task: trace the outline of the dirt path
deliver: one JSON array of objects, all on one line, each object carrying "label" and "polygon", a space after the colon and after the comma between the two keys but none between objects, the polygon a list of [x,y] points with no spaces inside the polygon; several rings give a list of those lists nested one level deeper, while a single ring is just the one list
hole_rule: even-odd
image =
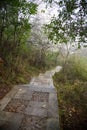
[{"label": "dirt path", "polygon": [[56,72],[57,72],[61,69],[60,65],[53,70],[45,72],[47,73],[41,74],[37,77],[34,77],[29,84],[24,85],[16,86],[0,101],[0,130],[59,130],[58,112],[58,108],[57,97],[56,91],[53,84],[52,75]]}]

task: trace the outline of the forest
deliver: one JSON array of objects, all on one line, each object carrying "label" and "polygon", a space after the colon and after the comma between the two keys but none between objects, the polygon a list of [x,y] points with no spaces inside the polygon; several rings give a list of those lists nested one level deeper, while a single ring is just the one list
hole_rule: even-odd
[{"label": "forest", "polygon": [[[57,66],[61,66],[63,68],[58,72],[53,75],[53,82],[55,87],[57,91],[59,108],[59,112],[60,130],[87,130],[87,71],[87,14],[87,0],[38,0],[40,1],[34,0],[0,0],[0,100],[11,90],[13,89],[14,85],[26,84],[31,81],[32,77],[37,76],[41,73],[45,73],[47,70],[51,70]],[[53,11],[55,7],[57,13],[51,14],[49,19],[47,14],[46,18],[49,22],[41,23],[41,12],[42,14],[42,18],[44,14],[45,16],[47,9],[49,12],[49,8]],[[46,7],[41,9],[39,7],[41,5]],[[38,10],[40,13],[39,15]]]}]

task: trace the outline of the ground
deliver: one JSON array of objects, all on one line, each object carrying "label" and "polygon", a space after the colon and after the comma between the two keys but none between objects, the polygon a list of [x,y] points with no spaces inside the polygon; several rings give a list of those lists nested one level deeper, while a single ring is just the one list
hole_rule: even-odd
[{"label": "ground", "polygon": [[[52,77],[53,74],[61,69],[61,67],[56,67],[54,70],[50,71],[48,71],[45,73],[33,78],[30,83],[31,84],[15,86],[0,102],[0,129],[3,130],[47,130],[51,130],[53,126],[55,124],[54,128],[57,130],[59,129],[59,124],[58,107],[57,96],[56,91],[53,84]],[[53,125],[52,124],[51,122],[53,122]]]}]

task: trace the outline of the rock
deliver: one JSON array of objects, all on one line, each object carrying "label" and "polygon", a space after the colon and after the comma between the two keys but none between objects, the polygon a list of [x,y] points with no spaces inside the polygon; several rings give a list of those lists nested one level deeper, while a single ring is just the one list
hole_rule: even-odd
[{"label": "rock", "polygon": [[51,118],[47,120],[47,130],[59,130],[59,123],[57,119]]}]

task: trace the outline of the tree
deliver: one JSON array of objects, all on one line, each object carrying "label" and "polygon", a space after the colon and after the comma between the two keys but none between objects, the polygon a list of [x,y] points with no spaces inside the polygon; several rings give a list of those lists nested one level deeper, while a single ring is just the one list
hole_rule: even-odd
[{"label": "tree", "polygon": [[49,47],[49,42],[47,36],[44,34],[43,27],[40,15],[38,13],[34,19],[33,17],[33,20],[31,24],[32,24],[32,26],[31,30],[32,28],[30,36],[28,39],[28,43],[32,43],[30,44],[34,45],[32,46],[36,48],[36,51],[34,51],[35,55],[32,59],[32,61],[34,57],[35,58],[34,61],[34,65],[41,67],[45,67],[46,63],[45,64],[46,60],[45,57],[46,59],[46,52]]},{"label": "tree", "polygon": [[53,2],[57,5],[58,9],[58,15],[57,17],[53,17],[53,19],[52,19],[50,24],[46,25],[46,27],[49,39],[56,43],[62,43],[69,44],[67,43],[71,44],[75,42],[77,42],[78,46],[79,49],[81,45],[82,42],[82,44],[86,42],[87,42],[87,19],[86,21],[87,15],[87,8],[86,10],[87,5],[87,1],[85,0],[78,1],[76,0],[60,0],[58,1],[54,0],[56,1],[48,0],[50,1],[46,0],[51,3]]},{"label": "tree", "polygon": [[[52,1],[48,0],[46,1],[52,4],[52,3],[57,5],[58,13],[57,17],[53,17],[50,23],[50,24],[45,25],[45,29],[47,34],[48,34],[48,38],[54,43],[59,43],[60,46],[61,44],[63,49],[64,48],[66,51],[66,53],[64,53],[64,49],[61,54],[62,54],[64,62],[64,67],[66,64],[66,62],[68,58],[70,51],[71,48],[77,49],[85,45],[83,44],[87,42],[87,19],[86,21],[87,15],[87,11],[86,6],[87,8],[87,4],[86,0],[76,1],[78,0],[58,0],[60,1],[53,0],[55,1],[51,0]],[[61,52],[60,49],[61,48],[59,45],[59,51]]]},{"label": "tree", "polygon": [[19,49],[21,45],[26,43],[26,38],[29,34],[31,28],[30,25],[30,16],[35,14],[37,10],[37,4],[34,3],[30,1],[22,0],[4,0],[6,1],[1,0],[0,3],[0,56],[6,63],[8,59],[9,56],[10,58],[11,61],[11,57],[10,56],[17,56],[19,52]]}]

